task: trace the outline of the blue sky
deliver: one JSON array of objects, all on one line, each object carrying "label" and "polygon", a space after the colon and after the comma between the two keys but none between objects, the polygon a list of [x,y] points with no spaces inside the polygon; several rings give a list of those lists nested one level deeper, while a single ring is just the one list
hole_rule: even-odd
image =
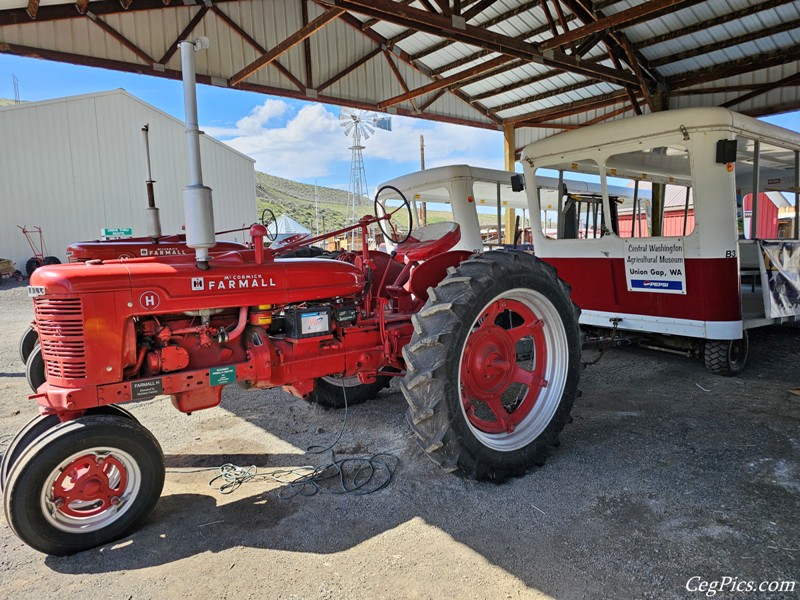
[{"label": "blue sky", "polygon": [[[198,85],[198,112],[202,130],[256,159],[256,169],[275,175],[305,182],[347,189],[350,175],[350,144],[338,122],[339,107],[203,85]],[[365,143],[364,155],[368,186],[371,192],[382,181],[419,169],[419,134],[425,135],[426,167],[464,163],[495,168],[503,168],[502,134],[498,132],[394,116],[391,132],[379,131]],[[0,54],[0,98],[13,98],[12,74],[17,75],[21,100],[34,101],[121,88],[177,118],[183,119],[182,82],[153,77]]]},{"label": "blue sky", "polygon": [[[305,182],[346,189],[349,182],[350,157],[349,142],[338,123],[339,107],[201,85],[198,89],[199,120],[204,131],[226,142],[255,159],[257,169],[274,175]],[[461,163],[503,169],[502,136],[499,132],[393,116],[392,132],[379,131],[365,143],[364,157],[368,184],[371,192],[379,182],[419,169],[419,134],[425,135],[427,167]],[[121,88],[177,118],[183,119],[182,84],[178,81],[0,54],[0,97],[13,98],[12,74],[17,75],[21,100],[33,101]],[[800,111],[767,118],[769,122],[800,131]]]}]

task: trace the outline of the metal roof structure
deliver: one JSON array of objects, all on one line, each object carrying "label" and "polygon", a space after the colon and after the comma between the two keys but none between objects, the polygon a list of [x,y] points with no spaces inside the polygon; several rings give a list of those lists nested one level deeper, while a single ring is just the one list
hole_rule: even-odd
[{"label": "metal roof structure", "polygon": [[199,83],[481,127],[516,131],[516,147],[564,130],[642,112],[689,106],[724,106],[756,117],[800,108],[800,0],[357,0],[74,0],[0,0],[0,52],[172,78],[180,78],[179,40],[207,36],[212,47],[197,57]]}]

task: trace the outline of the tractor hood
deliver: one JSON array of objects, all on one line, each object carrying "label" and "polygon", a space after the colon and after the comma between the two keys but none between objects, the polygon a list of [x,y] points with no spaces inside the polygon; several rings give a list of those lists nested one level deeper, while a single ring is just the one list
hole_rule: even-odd
[{"label": "tractor hood", "polygon": [[[76,242],[71,244],[67,247],[66,254],[70,262],[85,261],[96,259],[106,260],[129,259],[144,257],[159,257],[184,255],[194,257],[194,251],[187,246],[184,235],[175,235],[161,238],[156,243],[150,238],[143,237],[104,241],[99,240]],[[247,248],[242,243],[218,241],[212,250],[214,254]]]},{"label": "tractor hood", "polygon": [[203,271],[183,257],[173,257],[169,260],[140,259],[80,264],[45,266],[36,270],[30,279],[29,296],[106,294],[119,300],[124,296],[133,314],[159,314],[180,311],[272,304],[287,304],[358,295],[364,288],[364,279],[361,271],[349,263],[323,259],[277,259],[258,264],[249,259],[253,252],[233,252],[212,259],[209,270]]}]

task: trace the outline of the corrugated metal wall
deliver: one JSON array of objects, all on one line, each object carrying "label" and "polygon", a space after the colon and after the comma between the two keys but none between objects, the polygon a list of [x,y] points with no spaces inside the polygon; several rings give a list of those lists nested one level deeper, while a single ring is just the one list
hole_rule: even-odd
[{"label": "corrugated metal wall", "polygon": [[[65,261],[65,246],[74,241],[97,239],[103,227],[132,227],[135,235],[146,235],[144,211],[147,204],[145,155],[141,127],[149,122],[152,167],[157,207],[161,209],[163,234],[179,233],[184,223],[181,189],[189,179],[183,123],[121,90],[109,92],[0,108],[0,139],[3,143],[0,158],[0,257],[13,259],[21,270],[32,252],[17,225],[40,225],[44,231],[49,253]],[[251,159],[215,140],[204,136],[201,140],[204,183],[213,189],[216,230],[220,231],[251,224],[256,219],[254,163]],[[244,232],[220,236],[226,239],[243,241]]]}]

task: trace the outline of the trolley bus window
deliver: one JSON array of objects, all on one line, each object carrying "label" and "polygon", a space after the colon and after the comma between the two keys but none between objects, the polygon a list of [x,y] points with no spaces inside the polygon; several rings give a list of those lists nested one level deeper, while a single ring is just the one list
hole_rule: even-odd
[{"label": "trolley bus window", "polygon": [[597,164],[593,161],[587,160],[567,165],[556,165],[537,169],[535,175],[539,201],[542,233],[547,237],[553,239],[596,239],[608,234],[617,224],[607,223],[604,213],[601,181]]},{"label": "trolley bus window", "polygon": [[661,146],[610,156],[606,162],[606,181],[610,199],[617,198],[618,226],[618,236],[625,238],[637,238],[654,236],[665,237],[689,236],[695,228],[694,199],[691,187],[691,175],[688,149],[682,146],[669,146]]},{"label": "trolley bus window", "polygon": [[739,136],[737,140],[737,158],[735,166],[736,184],[736,205],[740,238],[749,239],[773,239],[781,237],[795,237],[793,222],[796,218],[795,198],[796,180],[795,166],[797,158],[795,151],[769,143]]}]

